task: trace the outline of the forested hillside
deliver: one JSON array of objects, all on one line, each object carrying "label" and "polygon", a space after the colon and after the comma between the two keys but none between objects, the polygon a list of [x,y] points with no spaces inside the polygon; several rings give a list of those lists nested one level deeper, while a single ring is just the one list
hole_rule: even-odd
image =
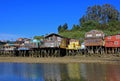
[{"label": "forested hillside", "polygon": [[79,23],[81,23],[77,25],[73,25],[72,29],[69,30],[67,29],[68,27],[66,22],[62,27],[62,25],[58,26],[58,33],[66,37],[75,38],[79,39],[80,37],[84,37],[85,32],[87,32],[94,29],[100,30],[104,31],[106,35],[116,34],[120,33],[120,12],[115,8],[111,5],[109,4],[105,4],[101,6],[100,5],[96,5],[88,7],[86,11],[86,14],[83,15],[81,19],[80,17]]},{"label": "forested hillside", "polygon": [[[90,6],[86,9],[86,13],[84,14],[83,15],[79,20],[79,24],[76,25],[74,24],[71,29],[67,29],[69,28],[67,23],[58,26],[58,34],[59,34],[66,37],[80,39],[82,40],[84,38],[84,34],[89,31],[94,29],[95,31],[95,29],[104,31],[105,35],[109,35],[116,34],[120,33],[120,11],[119,11],[113,6],[109,4],[106,4],[102,5],[98,5]],[[33,38],[39,39],[43,37],[44,36],[36,36]]]}]

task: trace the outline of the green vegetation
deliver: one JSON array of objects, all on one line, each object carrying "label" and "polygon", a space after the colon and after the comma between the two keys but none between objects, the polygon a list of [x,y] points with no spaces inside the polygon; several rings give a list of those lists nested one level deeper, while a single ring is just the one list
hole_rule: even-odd
[{"label": "green vegetation", "polygon": [[99,5],[95,5],[91,7],[88,7],[85,15],[82,16],[79,21],[81,23],[78,25],[73,25],[72,29],[69,30],[67,29],[61,32],[62,31],[59,31],[60,30],[64,29],[63,28],[60,24],[61,27],[57,27],[60,29],[58,31],[59,34],[66,37],[73,38],[81,39],[81,41],[84,37],[84,34],[89,31],[94,29],[94,30],[98,29],[96,30],[101,30],[106,34],[104,35],[109,35],[116,34],[120,33],[120,12],[113,7],[113,6],[109,4],[105,4],[101,6]]},{"label": "green vegetation", "polygon": [[[80,18],[79,23],[81,24],[76,25],[74,24],[71,29],[68,29],[68,24],[66,23],[62,25],[59,25],[58,28],[58,34],[59,34],[66,37],[70,38],[74,38],[78,39],[83,40],[84,38],[85,33],[91,30],[101,30],[106,34],[104,35],[109,35],[116,34],[120,33],[120,11],[119,11],[111,5],[109,4],[105,4],[103,5],[99,5],[89,6],[87,9],[85,14]],[[36,39],[40,39],[44,37],[42,36],[35,36],[34,38]]]},{"label": "green vegetation", "polygon": [[40,40],[44,38],[44,35],[40,36],[34,36],[34,39]]},{"label": "green vegetation", "polygon": [[67,30],[68,28],[68,26],[66,22],[63,26],[59,25],[61,26],[58,26],[58,32],[63,32]]}]

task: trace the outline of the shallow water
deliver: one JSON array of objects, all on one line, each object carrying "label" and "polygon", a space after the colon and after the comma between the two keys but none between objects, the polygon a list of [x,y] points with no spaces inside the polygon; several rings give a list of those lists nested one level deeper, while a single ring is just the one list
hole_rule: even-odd
[{"label": "shallow water", "polygon": [[112,64],[99,64],[93,63],[89,64],[85,63],[77,63],[61,64],[34,64],[18,63],[0,63],[0,81],[120,81],[120,65]]}]

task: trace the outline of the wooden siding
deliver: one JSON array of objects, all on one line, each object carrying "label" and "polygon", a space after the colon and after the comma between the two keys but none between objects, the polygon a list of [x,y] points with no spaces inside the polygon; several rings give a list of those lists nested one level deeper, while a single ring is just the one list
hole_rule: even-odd
[{"label": "wooden siding", "polygon": [[85,46],[104,46],[104,33],[102,31],[96,30],[92,30],[90,31],[85,34],[85,38],[84,43],[85,41]]},{"label": "wooden siding", "polygon": [[103,40],[101,39],[85,39],[84,43],[85,41],[85,46],[103,46],[104,44]]},{"label": "wooden siding", "polygon": [[104,33],[101,31],[95,30],[91,30],[91,31],[86,33],[85,35],[85,39],[94,38],[104,38]]},{"label": "wooden siding", "polygon": [[75,50],[80,49],[80,40],[74,39],[70,39],[68,47],[68,49],[74,49]]},{"label": "wooden siding", "polygon": [[120,47],[120,35],[114,35],[110,36],[106,36],[105,39],[105,47]]},{"label": "wooden siding", "polygon": [[55,34],[51,34],[47,36],[44,38],[44,43],[43,47],[60,47],[61,42],[63,38],[62,36]]},{"label": "wooden siding", "polygon": [[67,48],[67,47],[69,43],[69,39],[67,38],[62,38],[60,45],[60,48]]}]

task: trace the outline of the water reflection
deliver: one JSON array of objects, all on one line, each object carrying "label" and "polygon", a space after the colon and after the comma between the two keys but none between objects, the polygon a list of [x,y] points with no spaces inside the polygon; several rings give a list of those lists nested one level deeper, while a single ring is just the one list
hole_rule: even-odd
[{"label": "water reflection", "polygon": [[45,81],[61,81],[61,74],[60,76],[61,72],[60,74],[60,68],[59,64],[43,64],[44,77]]},{"label": "water reflection", "polygon": [[28,64],[14,63],[0,63],[0,81],[44,81],[43,73],[42,66],[38,64]]},{"label": "water reflection", "polygon": [[17,63],[0,63],[0,81],[120,81],[120,65],[106,64],[94,64],[96,63],[90,64],[83,64],[85,63],[80,64],[76,63],[60,64],[33,64]]},{"label": "water reflection", "polygon": [[[106,81],[106,65],[102,65],[102,64],[82,64],[82,66],[84,66],[84,68],[81,69],[82,72],[81,74],[81,77],[85,78],[87,81]],[[82,70],[82,69],[84,69]],[[83,74],[82,74],[83,73]]]},{"label": "water reflection", "polygon": [[80,80],[80,68],[79,64],[75,63],[73,64],[67,64],[67,68],[68,72],[69,80]]},{"label": "water reflection", "polygon": [[107,65],[106,76],[106,80],[109,81],[120,81],[120,66],[116,65]]}]

